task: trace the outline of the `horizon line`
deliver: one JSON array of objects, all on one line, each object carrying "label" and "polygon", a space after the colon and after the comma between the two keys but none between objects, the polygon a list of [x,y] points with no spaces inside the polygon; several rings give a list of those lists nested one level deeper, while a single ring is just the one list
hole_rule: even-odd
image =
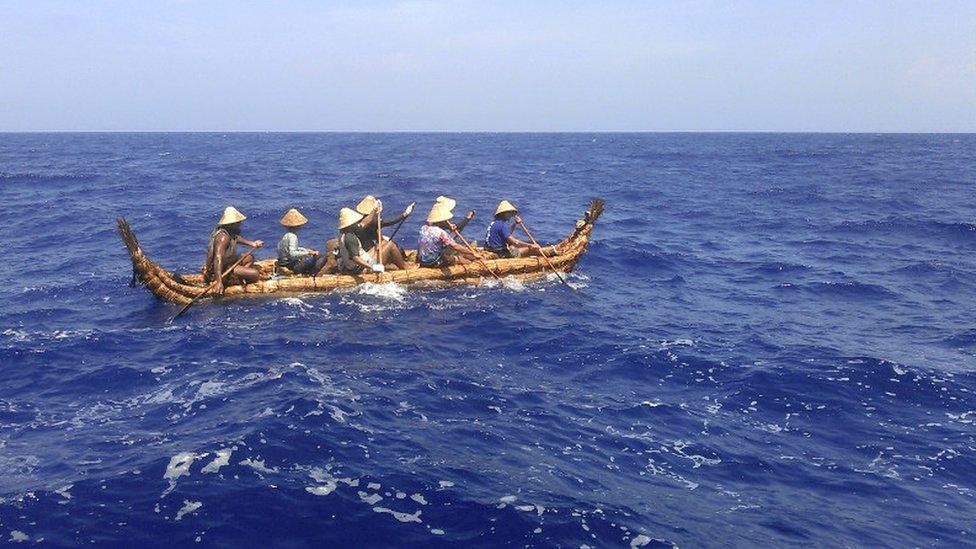
[{"label": "horizon line", "polygon": [[21,134],[206,134],[381,134],[728,134],[864,134],[901,135],[967,135],[976,134],[976,130],[963,131],[953,130],[934,130],[920,131],[892,130],[717,130],[538,130],[218,130],[112,130],[42,129],[40,130],[0,130],[0,135]]}]

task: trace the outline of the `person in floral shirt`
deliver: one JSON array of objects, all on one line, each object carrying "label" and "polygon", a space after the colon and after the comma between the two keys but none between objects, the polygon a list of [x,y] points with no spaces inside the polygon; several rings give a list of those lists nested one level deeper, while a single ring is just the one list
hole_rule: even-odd
[{"label": "person in floral shirt", "polygon": [[466,247],[458,243],[451,237],[449,232],[457,229],[450,221],[453,217],[453,211],[456,201],[447,197],[439,196],[435,202],[427,218],[426,222],[420,229],[418,244],[418,257],[421,267],[440,267],[454,265],[466,264],[473,260],[478,259],[476,255]]}]

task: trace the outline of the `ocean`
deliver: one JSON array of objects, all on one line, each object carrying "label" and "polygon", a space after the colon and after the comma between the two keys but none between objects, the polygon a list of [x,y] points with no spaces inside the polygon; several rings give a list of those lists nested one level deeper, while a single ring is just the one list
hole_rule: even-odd
[{"label": "ocean", "polygon": [[[364,547],[517,546],[539,547],[976,546],[976,320],[976,135],[766,134],[275,134],[65,134],[0,134],[0,330],[0,541],[57,546]],[[368,193],[380,196],[389,213],[419,203],[396,239],[409,248],[434,197],[446,193],[477,214],[466,234],[480,241],[498,199],[512,200],[540,241],[562,239],[593,197],[604,198],[607,208],[567,288],[554,280],[415,291],[376,283],[331,294],[226,300],[196,306],[172,325],[166,321],[179,307],[158,302],[144,287],[128,288],[132,267],[114,226],[117,215],[128,219],[148,256],[171,270],[198,271],[210,230],[227,204],[247,214],[243,235],[267,242],[257,256],[269,258],[282,231],[276,221],[293,206],[310,218],[301,244],[318,247],[335,233],[337,211]]]}]

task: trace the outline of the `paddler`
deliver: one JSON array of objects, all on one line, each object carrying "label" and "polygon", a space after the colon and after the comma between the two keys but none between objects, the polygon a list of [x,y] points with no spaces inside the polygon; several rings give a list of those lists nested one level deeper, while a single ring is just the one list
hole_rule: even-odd
[{"label": "paddler", "polygon": [[281,217],[280,224],[287,229],[277,246],[278,264],[297,274],[318,274],[326,262],[327,257],[316,250],[298,246],[298,230],[307,223],[308,219],[296,209],[292,208]]},{"label": "paddler", "polygon": [[[440,267],[465,264],[477,259],[476,255],[466,247],[457,243],[450,234],[459,229],[451,221],[456,201],[444,196],[439,195],[426,219],[426,223],[421,226],[418,241],[418,259],[422,267]],[[474,216],[471,211],[465,221]]]},{"label": "paddler", "polygon": [[[259,240],[251,241],[241,236],[241,223],[247,218],[233,206],[228,206],[224,211],[216,227],[212,232],[209,239],[204,267],[204,279],[206,283],[214,282],[226,268],[238,261],[241,257],[237,249],[237,245],[241,244],[255,248],[262,246],[264,241]],[[253,255],[247,257],[225,278],[217,281],[214,290],[217,294],[223,293],[225,284],[249,283],[258,281],[260,277],[260,271],[254,265]]]},{"label": "paddler", "polygon": [[[510,202],[506,200],[502,200],[496,209],[493,222],[487,227],[485,249],[495,254],[500,258],[510,258],[542,255],[542,248],[532,243],[520,240],[514,236],[515,225],[521,225],[521,219],[518,214],[517,208]],[[544,254],[550,256],[556,254],[556,249],[552,247]]]},{"label": "paddler", "polygon": [[[363,248],[359,235],[363,228],[361,224],[366,217],[353,209],[344,207],[340,211],[339,215],[338,228],[340,232],[338,240],[338,257],[337,264],[339,272],[349,274],[360,274],[364,272],[383,273],[387,268],[382,262],[378,262],[373,255]],[[402,258],[397,251],[399,262],[388,266],[390,270],[405,269]],[[395,246],[384,247],[384,258],[392,254],[388,249],[396,250]]]},{"label": "paddler", "polygon": [[361,224],[363,231],[359,236],[362,244],[367,250],[372,250],[376,243],[377,239],[377,222],[384,228],[404,222],[411,215],[414,210],[416,202],[409,204],[401,214],[384,218],[381,218],[382,206],[382,201],[371,195],[366,195],[358,204],[355,208],[356,211],[366,217]]},{"label": "paddler", "polygon": [[[376,246],[380,227],[385,227],[403,222],[414,211],[415,203],[411,203],[401,214],[383,219],[381,218],[382,204],[380,200],[371,195],[366,195],[356,207],[355,211],[364,217],[357,225],[358,229],[357,234],[363,249],[376,258]],[[384,246],[382,246],[382,264],[394,264],[400,269],[406,269],[403,250],[396,245],[386,245],[388,239],[384,239]]]}]

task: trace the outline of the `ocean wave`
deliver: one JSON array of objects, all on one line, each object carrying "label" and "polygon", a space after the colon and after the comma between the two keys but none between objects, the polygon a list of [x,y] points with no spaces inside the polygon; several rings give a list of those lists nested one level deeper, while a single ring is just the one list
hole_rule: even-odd
[{"label": "ocean wave", "polygon": [[900,294],[880,284],[876,284],[853,281],[818,281],[816,282],[800,283],[786,282],[776,285],[775,289],[788,291],[797,290],[807,292],[814,295],[826,297],[839,297],[870,300],[889,300],[898,298]]},{"label": "ocean wave", "polygon": [[69,173],[65,172],[45,173],[20,173],[0,172],[0,183],[5,184],[29,184],[33,185],[53,183],[74,182],[89,182],[97,180],[99,176],[93,173]]},{"label": "ocean wave", "polygon": [[976,351],[976,329],[970,329],[958,332],[957,332],[942,340],[943,343],[948,346],[954,348]]},{"label": "ocean wave", "polygon": [[777,275],[784,274],[795,275],[795,274],[809,271],[813,268],[807,265],[785,262],[766,262],[748,267],[749,271],[759,275]]},{"label": "ocean wave", "polygon": [[945,238],[954,242],[971,242],[976,233],[976,224],[968,222],[931,220],[892,216],[884,218],[859,221],[844,221],[828,226],[827,230],[835,233],[854,234],[859,235],[868,234],[909,235],[925,237],[936,237]]}]

